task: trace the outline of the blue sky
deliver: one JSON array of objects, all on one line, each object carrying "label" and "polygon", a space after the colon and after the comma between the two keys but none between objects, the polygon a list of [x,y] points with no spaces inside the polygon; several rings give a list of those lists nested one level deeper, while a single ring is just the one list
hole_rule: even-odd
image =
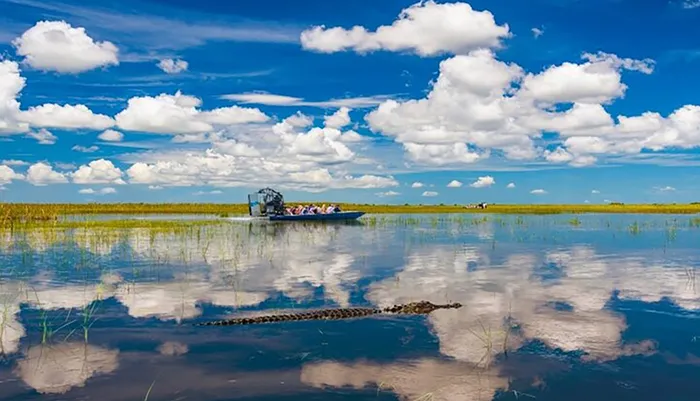
[{"label": "blue sky", "polygon": [[246,193],[268,185],[281,189],[287,198],[353,201],[365,203],[462,203],[482,201],[508,203],[690,202],[700,200],[698,177],[700,134],[699,80],[694,73],[700,66],[700,3],[692,1],[567,0],[442,2],[386,1],[323,2],[103,1],[87,3],[32,0],[0,0],[0,75],[0,201],[102,202],[147,201],[244,202]]}]

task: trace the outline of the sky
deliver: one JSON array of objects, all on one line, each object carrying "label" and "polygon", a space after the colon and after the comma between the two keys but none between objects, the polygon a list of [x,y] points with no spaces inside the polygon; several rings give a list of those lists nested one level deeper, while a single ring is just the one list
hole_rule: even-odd
[{"label": "sky", "polygon": [[700,201],[700,77],[700,0],[560,0],[447,2],[443,1],[357,0],[350,2],[261,0],[246,2],[163,0],[79,1],[0,0],[0,202],[245,202],[247,194],[269,186],[282,192],[286,199],[398,204],[676,202]]}]

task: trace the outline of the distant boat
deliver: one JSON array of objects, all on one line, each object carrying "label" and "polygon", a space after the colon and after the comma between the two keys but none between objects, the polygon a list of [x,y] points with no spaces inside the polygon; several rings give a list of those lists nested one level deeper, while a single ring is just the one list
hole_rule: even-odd
[{"label": "distant boat", "polygon": [[271,221],[347,221],[356,220],[365,214],[365,212],[357,211],[343,211],[328,213],[291,215],[287,213],[282,194],[270,188],[264,188],[248,196],[249,213],[251,217],[262,218],[266,217]]}]

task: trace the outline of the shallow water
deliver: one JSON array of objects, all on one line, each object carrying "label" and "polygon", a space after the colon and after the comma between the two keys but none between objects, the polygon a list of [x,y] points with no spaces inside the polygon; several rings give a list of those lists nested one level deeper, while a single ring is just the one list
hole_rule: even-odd
[{"label": "shallow water", "polygon": [[[20,233],[0,233],[0,341],[0,398],[4,400],[228,400],[235,399],[278,400],[697,400],[700,393],[700,302],[694,279],[700,263],[700,228],[691,216],[635,215],[533,216],[366,216],[361,224],[255,224],[236,222],[169,233],[138,229],[37,230]],[[336,321],[287,322],[253,326],[195,327],[190,324],[245,313],[351,306],[383,306],[420,300],[463,303],[461,310],[438,310],[428,316],[376,317]]]}]

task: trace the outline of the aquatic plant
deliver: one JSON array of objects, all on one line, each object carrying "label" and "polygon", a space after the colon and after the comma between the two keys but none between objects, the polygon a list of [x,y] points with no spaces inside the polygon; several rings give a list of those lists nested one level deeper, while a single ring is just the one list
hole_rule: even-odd
[{"label": "aquatic plant", "polygon": [[[0,226],[6,226],[29,222],[45,222],[58,220],[61,216],[110,214],[123,215],[172,214],[203,214],[222,217],[248,214],[248,204],[174,203],[115,203],[99,204],[95,203],[81,204],[46,204],[0,203]],[[700,213],[700,203],[682,204],[585,204],[493,204],[486,209],[466,208],[460,204],[448,205],[391,205],[338,203],[343,210],[359,210],[369,214],[447,214],[452,213],[467,214],[570,214],[593,213],[632,213],[693,214]],[[292,201],[288,203],[310,203]]]}]

